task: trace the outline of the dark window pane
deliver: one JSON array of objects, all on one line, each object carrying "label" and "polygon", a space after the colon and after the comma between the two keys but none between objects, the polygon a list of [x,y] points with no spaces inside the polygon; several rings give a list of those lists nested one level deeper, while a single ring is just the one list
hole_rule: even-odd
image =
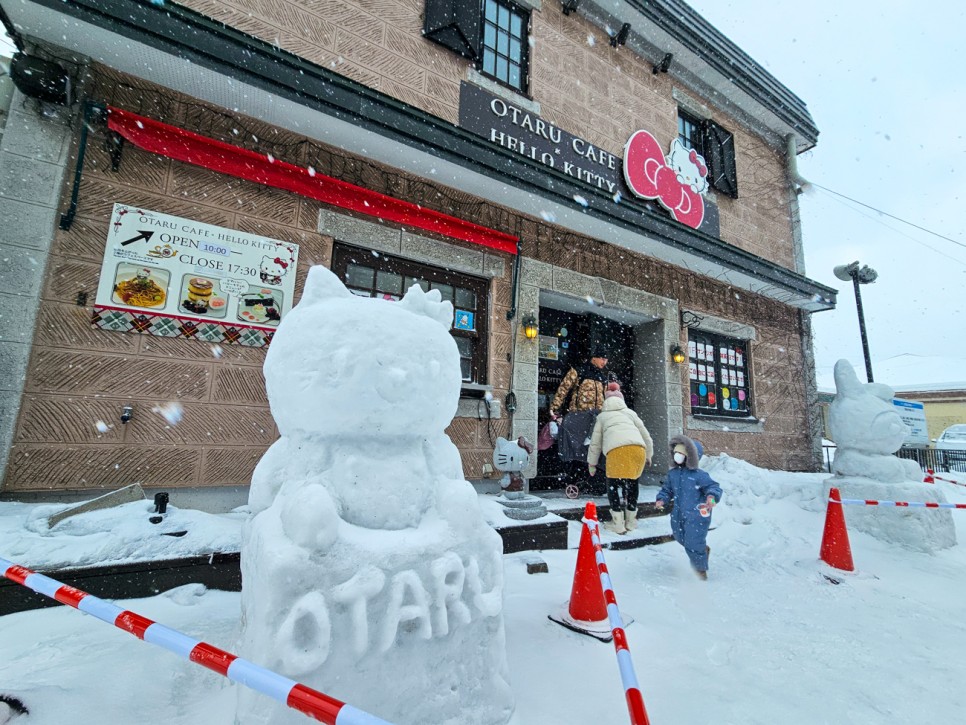
[{"label": "dark window pane", "polygon": [[472,357],[473,351],[473,339],[469,337],[459,336],[454,336],[460,356],[465,358]]},{"label": "dark window pane", "polygon": [[456,288],[455,295],[455,306],[461,309],[475,310],[476,306],[476,295],[470,290],[462,288]]},{"label": "dark window pane", "polygon": [[433,283],[433,289],[439,290],[443,300],[453,301],[454,288],[450,285],[444,284],[437,284]]},{"label": "dark window pane", "polygon": [[409,290],[413,286],[419,286],[424,292],[429,290],[429,282],[410,276],[406,276],[404,284],[404,292]]},{"label": "dark window pane", "polygon": [[396,273],[379,270],[376,276],[376,288],[377,290],[395,295],[401,295],[402,291],[402,276]]},{"label": "dark window pane", "polygon": [[461,359],[460,361],[462,380],[467,381],[472,381],[472,372],[471,361],[467,359]]},{"label": "dark window pane", "polygon": [[346,277],[346,284],[358,287],[372,288],[375,271],[371,268],[351,263],[347,266]]}]

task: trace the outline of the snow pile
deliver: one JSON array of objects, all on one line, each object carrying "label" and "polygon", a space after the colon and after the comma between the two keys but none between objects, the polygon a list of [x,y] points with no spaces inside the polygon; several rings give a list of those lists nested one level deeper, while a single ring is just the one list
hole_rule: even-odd
[{"label": "snow pile", "polygon": [[[254,518],[244,527],[242,544],[243,616],[241,656],[348,702],[363,703],[368,711],[397,724],[497,725],[508,722],[513,706],[504,645],[502,544],[499,536],[484,521],[474,489],[463,477],[459,452],[444,432],[456,412],[461,383],[459,352],[449,330],[454,309],[435,290],[426,293],[414,285],[399,303],[353,296],[327,268],[312,267],[300,302],[280,324],[263,365],[270,406],[282,436],[256,466],[249,499]],[[304,716],[248,690],[239,692],[238,725],[303,724]]]},{"label": "snow pile", "polygon": [[235,552],[240,548],[242,522],[249,517],[242,509],[228,514],[215,515],[169,505],[160,523],[152,524],[149,519],[155,515],[153,502],[145,500],[74,515],[48,529],[47,518],[72,506],[47,504],[35,505],[1,502],[0,507],[0,555],[29,568],[46,570],[118,564],[205,555],[212,553]]},{"label": "snow pile", "polygon": [[[621,611],[637,620],[627,630],[630,651],[652,723],[782,723],[786,725],[961,722],[966,699],[959,686],[966,631],[961,605],[966,592],[966,548],[958,546],[929,554],[890,544],[851,529],[854,506],[845,509],[857,574],[839,574],[840,585],[829,583],[817,558],[824,520],[824,475],[767,471],[723,455],[706,457],[702,465],[724,488],[724,499],[715,512],[709,582],[697,581],[680,546],[667,545],[605,553]],[[108,723],[155,725],[235,725],[239,685],[69,608],[61,607],[0,617],[0,692],[23,700],[31,715],[11,720],[11,725],[102,725]],[[558,725],[562,723],[626,723],[628,718],[613,647],[565,629],[545,618],[570,596],[576,555],[575,550],[516,553],[503,557],[506,584],[505,625],[516,710],[508,725]],[[147,599],[122,602],[123,606],[186,634],[238,654],[240,596],[193,585]],[[420,673],[430,682],[437,680],[441,660],[414,646],[399,659],[390,680]],[[953,502],[966,503],[966,487],[940,481],[936,484]],[[368,711],[385,680],[349,703]],[[549,574],[527,575],[526,562],[538,555],[548,563]],[[332,673],[316,687],[329,694],[340,686],[341,673]],[[430,704],[423,712],[427,725],[446,721]],[[966,511],[953,512],[960,534],[966,534]],[[642,521],[642,525],[669,527],[664,517]],[[965,474],[942,474],[966,485]],[[933,517],[938,511],[916,510],[919,517]],[[646,488],[641,498],[654,497],[655,488]]]}]

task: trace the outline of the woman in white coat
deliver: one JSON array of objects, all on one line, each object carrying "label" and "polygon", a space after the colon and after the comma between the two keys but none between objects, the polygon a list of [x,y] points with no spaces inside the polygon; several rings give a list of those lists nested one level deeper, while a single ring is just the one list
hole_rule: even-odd
[{"label": "woman in white coat", "polygon": [[[607,490],[612,520],[605,527],[621,535],[637,527],[637,502],[639,487],[639,479],[648,460],[652,457],[653,440],[638,415],[626,405],[618,384],[614,382],[608,384],[602,408],[594,427],[588,452],[588,463],[590,475],[594,475],[602,451],[607,459],[606,473],[608,480]],[[622,495],[626,505],[621,504]]]}]

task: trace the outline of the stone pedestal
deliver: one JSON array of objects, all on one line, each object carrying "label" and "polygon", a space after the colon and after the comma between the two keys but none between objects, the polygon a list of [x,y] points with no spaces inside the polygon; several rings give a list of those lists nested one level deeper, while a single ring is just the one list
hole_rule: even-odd
[{"label": "stone pedestal", "polygon": [[540,518],[547,514],[548,512],[541,499],[523,492],[505,492],[496,500],[504,506],[504,512],[507,517],[517,520],[532,520]]}]

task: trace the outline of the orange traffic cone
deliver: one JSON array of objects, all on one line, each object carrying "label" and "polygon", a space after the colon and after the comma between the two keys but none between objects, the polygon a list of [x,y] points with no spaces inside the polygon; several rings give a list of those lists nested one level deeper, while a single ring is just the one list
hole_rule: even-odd
[{"label": "orange traffic cone", "polygon": [[845,571],[854,571],[854,567],[841,499],[838,489],[834,487],[830,489],[823,535],[820,551],[820,559],[832,567]]},{"label": "orange traffic cone", "polygon": [[934,471],[928,468],[923,482],[933,484],[935,483],[934,475]]},{"label": "orange traffic cone", "polygon": [[[589,527],[584,524],[582,528],[570,601],[555,615],[548,615],[549,619],[575,631],[589,635],[608,643],[613,637],[612,629],[610,625],[594,548]],[[587,502],[583,519],[597,521],[596,506],[593,502]],[[634,619],[623,616],[625,626],[629,625]]]}]

